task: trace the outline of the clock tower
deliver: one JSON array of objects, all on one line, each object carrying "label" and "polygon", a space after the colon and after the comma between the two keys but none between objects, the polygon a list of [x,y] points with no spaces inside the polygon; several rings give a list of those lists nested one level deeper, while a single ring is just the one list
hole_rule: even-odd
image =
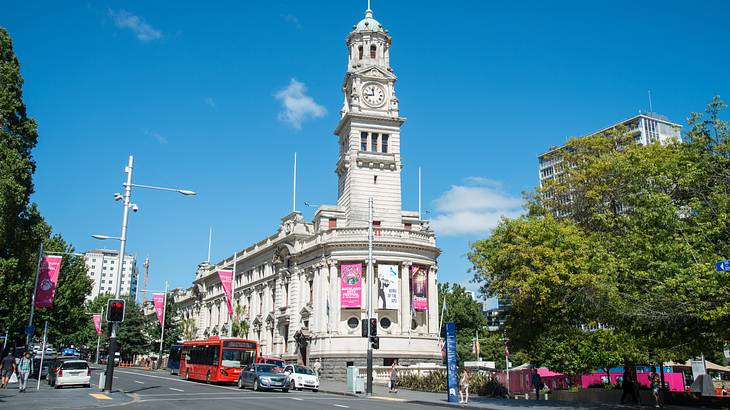
[{"label": "clock tower", "polygon": [[400,155],[400,127],[406,120],[399,115],[398,101],[394,87],[396,78],[390,65],[391,36],[373,16],[372,10],[368,8],[363,19],[358,22],[346,38],[348,53],[347,69],[342,86],[344,97],[340,120],[335,132],[339,140],[339,158],[336,168],[338,179],[338,205],[344,212],[348,226],[367,226],[368,214],[368,199],[372,196],[374,203],[374,221],[382,227],[403,228],[400,173],[402,166]]}]

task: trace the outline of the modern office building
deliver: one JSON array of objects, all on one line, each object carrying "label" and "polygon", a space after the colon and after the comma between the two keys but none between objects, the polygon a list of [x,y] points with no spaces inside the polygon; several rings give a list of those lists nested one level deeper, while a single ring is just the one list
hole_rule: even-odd
[{"label": "modern office building", "polygon": [[[437,287],[437,258],[440,253],[433,231],[416,211],[403,210],[401,196],[401,125],[406,121],[400,114],[395,87],[396,77],[390,64],[391,36],[368,9],[346,38],[347,68],[342,85],[343,103],[335,133],[339,156],[332,159],[337,177],[337,204],[318,206],[311,222],[305,220],[300,212],[294,211],[282,218],[274,233],[214,264],[202,263],[198,266],[191,289],[174,297],[181,318],[196,320],[199,337],[231,334],[231,322],[219,271],[232,270],[232,307],[241,306],[249,326],[247,337],[259,341],[262,354],[279,356],[290,362],[307,363],[315,358],[322,360],[322,377],[344,379],[348,365],[365,366],[368,339],[361,336],[361,320],[368,317],[368,287],[373,293],[372,299],[378,325],[379,349],[374,351],[375,365],[388,365],[397,359],[401,364],[440,363],[442,359],[438,345],[439,325]],[[373,202],[373,282],[365,281],[368,264],[369,201]]]},{"label": "modern office building", "polygon": [[[670,142],[681,142],[681,125],[669,121],[667,117],[654,113],[640,114],[597,131],[586,135],[586,137],[604,133],[620,126],[624,126],[635,142],[640,145],[647,145],[653,143],[666,144]],[[563,159],[559,154],[563,147],[557,147],[549,150],[543,153],[538,156],[539,164],[539,175],[540,187],[546,181],[556,178],[563,173],[561,166]]]},{"label": "modern office building", "polygon": [[[116,282],[118,275],[118,261],[119,251],[115,250],[101,249],[97,249],[84,252],[84,258],[88,271],[89,276],[94,282],[91,294],[87,298],[87,300],[92,300],[100,294],[107,293],[114,294]],[[129,255],[125,255],[123,263],[121,279],[121,295],[130,295],[136,299],[138,274],[135,257]]]}]

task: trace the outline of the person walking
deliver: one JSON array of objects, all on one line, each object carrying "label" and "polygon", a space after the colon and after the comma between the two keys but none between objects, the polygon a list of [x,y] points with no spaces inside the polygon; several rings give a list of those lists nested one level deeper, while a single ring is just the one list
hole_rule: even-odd
[{"label": "person walking", "polygon": [[321,362],[319,358],[318,357],[313,365],[313,370],[318,377],[320,376],[320,373],[322,365]]},{"label": "person walking", "polygon": [[467,404],[469,399],[469,373],[467,369],[463,368],[459,385],[460,401],[458,403]]},{"label": "person walking", "polygon": [[396,362],[393,362],[391,366],[389,378],[389,392],[392,393],[396,393],[398,392],[397,385],[398,371],[396,367]]},{"label": "person walking", "polygon": [[16,371],[16,366],[15,359],[10,351],[7,354],[0,363],[0,371],[2,378],[2,383],[0,386],[0,388],[7,388],[8,383],[11,377]]},{"label": "person walking", "polygon": [[660,388],[661,380],[659,376],[656,372],[656,367],[652,367],[652,372],[649,376],[649,380],[651,387],[652,395],[654,399],[656,408],[663,407],[661,400],[660,393]]},{"label": "person walking", "polygon": [[633,374],[627,366],[622,378],[622,388],[623,392],[621,398],[621,404],[626,404],[626,399],[630,396],[632,401],[638,405],[638,401],[635,392],[635,385],[633,379]]},{"label": "person walking", "polygon": [[542,387],[542,381],[540,376],[536,367],[535,368],[534,366],[533,371],[531,378],[531,382],[536,393],[536,400],[540,400],[540,391]]},{"label": "person walking", "polygon": [[25,352],[25,353],[18,363],[19,379],[19,392],[25,392],[27,385],[27,381],[32,373],[34,368],[33,364],[33,360],[30,352]]}]

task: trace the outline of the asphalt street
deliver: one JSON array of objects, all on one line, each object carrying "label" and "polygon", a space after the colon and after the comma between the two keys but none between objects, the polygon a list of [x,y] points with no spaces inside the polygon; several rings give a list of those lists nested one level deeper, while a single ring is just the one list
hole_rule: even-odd
[{"label": "asphalt street", "polygon": [[174,410],[193,409],[256,409],[287,410],[291,409],[314,410],[338,410],[342,409],[361,410],[396,410],[426,408],[427,406],[402,402],[395,398],[370,399],[308,391],[272,392],[256,392],[249,390],[239,390],[236,386],[209,384],[182,380],[176,376],[136,369],[120,368],[115,370],[114,389],[120,391],[109,394],[101,393],[97,384],[99,380],[98,372],[92,375],[92,388],[76,388],[69,387],[58,390],[51,389],[43,380],[40,391],[35,391],[35,380],[33,380],[33,389],[25,393],[19,393],[16,385],[6,390],[0,390],[0,408],[24,410],[37,409],[74,409],[97,408],[150,409]]}]

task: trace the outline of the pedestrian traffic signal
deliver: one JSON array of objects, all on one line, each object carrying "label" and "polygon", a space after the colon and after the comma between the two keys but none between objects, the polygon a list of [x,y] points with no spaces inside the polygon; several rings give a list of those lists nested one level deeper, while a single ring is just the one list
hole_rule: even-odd
[{"label": "pedestrian traffic signal", "polygon": [[368,333],[368,319],[361,319],[361,336],[366,338],[369,336]]},{"label": "pedestrian traffic signal", "polygon": [[372,338],[372,336],[377,336],[377,319],[375,318],[370,318],[369,321],[369,334]]},{"label": "pedestrian traffic signal", "polygon": [[372,336],[370,339],[372,349],[379,349],[379,337],[375,336]]},{"label": "pedestrian traffic signal", "polygon": [[107,322],[121,322],[124,320],[125,306],[125,301],[122,299],[109,299],[107,307]]}]

